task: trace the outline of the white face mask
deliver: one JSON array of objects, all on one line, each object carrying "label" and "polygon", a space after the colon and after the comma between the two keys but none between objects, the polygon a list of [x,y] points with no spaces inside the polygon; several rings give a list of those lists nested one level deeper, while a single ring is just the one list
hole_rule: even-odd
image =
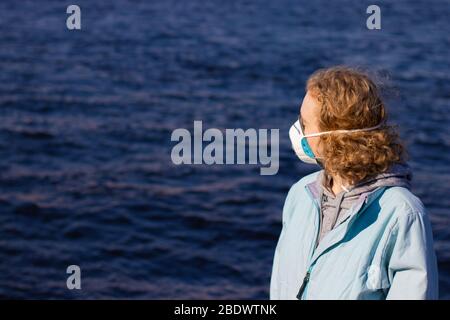
[{"label": "white face mask", "polygon": [[314,164],[318,164],[317,159],[320,159],[320,157],[316,157],[313,152],[306,138],[309,137],[315,137],[327,134],[334,133],[349,133],[354,132],[369,131],[374,130],[382,126],[382,122],[376,126],[362,129],[342,130],[338,130],[328,131],[304,135],[302,128],[298,119],[291,127],[289,131],[289,135],[292,145],[293,149],[300,160],[306,163]]}]

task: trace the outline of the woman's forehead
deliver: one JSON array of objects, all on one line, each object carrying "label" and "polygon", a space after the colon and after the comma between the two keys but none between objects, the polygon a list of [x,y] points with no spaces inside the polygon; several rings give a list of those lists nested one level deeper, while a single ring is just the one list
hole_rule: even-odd
[{"label": "woman's forehead", "polygon": [[300,113],[302,118],[307,121],[314,118],[319,116],[320,110],[320,106],[317,102],[317,101],[313,96],[308,93],[307,93],[304,98],[300,109]]}]

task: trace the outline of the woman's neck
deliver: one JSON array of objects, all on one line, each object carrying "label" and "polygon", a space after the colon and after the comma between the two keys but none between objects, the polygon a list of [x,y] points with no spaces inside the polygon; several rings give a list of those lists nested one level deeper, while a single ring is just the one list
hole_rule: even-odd
[{"label": "woman's neck", "polygon": [[349,185],[340,177],[338,176],[331,176],[331,180],[330,182],[331,186],[330,187],[335,196],[344,190],[346,190],[345,187],[345,186]]}]

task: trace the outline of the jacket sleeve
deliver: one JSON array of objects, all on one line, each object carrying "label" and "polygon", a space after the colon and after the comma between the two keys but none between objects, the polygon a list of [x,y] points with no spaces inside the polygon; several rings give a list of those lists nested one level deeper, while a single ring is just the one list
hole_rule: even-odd
[{"label": "jacket sleeve", "polygon": [[282,240],[286,232],[288,222],[290,218],[292,210],[293,202],[292,198],[295,191],[295,184],[290,189],[284,203],[282,214],[282,227],[280,235],[276,247],[273,262],[270,284],[270,300],[279,300],[281,296],[281,292],[279,274],[280,260],[280,256],[279,252],[282,244]]},{"label": "jacket sleeve", "polygon": [[[280,242],[278,240],[278,243],[276,247],[274,256],[273,261],[271,276],[270,285],[270,295],[269,299],[272,300],[279,300],[280,298],[280,291],[279,268],[279,246]],[[283,234],[285,229],[283,225],[280,237],[280,239]]]},{"label": "jacket sleeve", "polygon": [[390,256],[388,264],[388,273],[390,284],[386,299],[401,300],[438,299],[438,274],[436,258],[433,246],[433,239],[431,227],[428,217],[422,205],[420,210],[411,210],[401,215],[397,221],[397,225],[393,232],[394,241],[390,251]]}]

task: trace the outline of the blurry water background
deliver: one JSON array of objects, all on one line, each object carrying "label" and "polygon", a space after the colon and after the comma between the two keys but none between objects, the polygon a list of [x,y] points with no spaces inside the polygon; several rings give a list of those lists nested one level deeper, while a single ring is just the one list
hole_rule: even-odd
[{"label": "blurry water background", "polygon": [[[399,124],[402,137],[409,147],[410,163],[415,173],[413,191],[422,199],[431,216],[439,265],[441,298],[450,298],[450,225],[449,152],[450,146],[449,1],[377,1],[382,13],[382,29],[374,32],[366,28],[368,1],[302,1],[298,0],[256,1],[153,0],[149,1],[73,1],[81,7],[82,31],[69,31],[66,27],[66,7],[73,2],[58,1],[2,0],[0,7],[0,298],[240,298],[267,299],[274,251],[281,227],[281,210],[288,189],[295,181],[318,168],[300,163],[291,150],[287,132],[297,115],[307,77],[316,69],[337,64],[347,64],[369,68],[390,81],[393,94],[389,100],[390,120]],[[194,120],[203,120],[203,128],[280,128],[280,170],[276,176],[260,176],[258,165],[174,165],[171,161],[171,132],[176,128],[186,128],[192,132]],[[66,269],[71,263],[81,266],[82,290],[66,289]]]}]

